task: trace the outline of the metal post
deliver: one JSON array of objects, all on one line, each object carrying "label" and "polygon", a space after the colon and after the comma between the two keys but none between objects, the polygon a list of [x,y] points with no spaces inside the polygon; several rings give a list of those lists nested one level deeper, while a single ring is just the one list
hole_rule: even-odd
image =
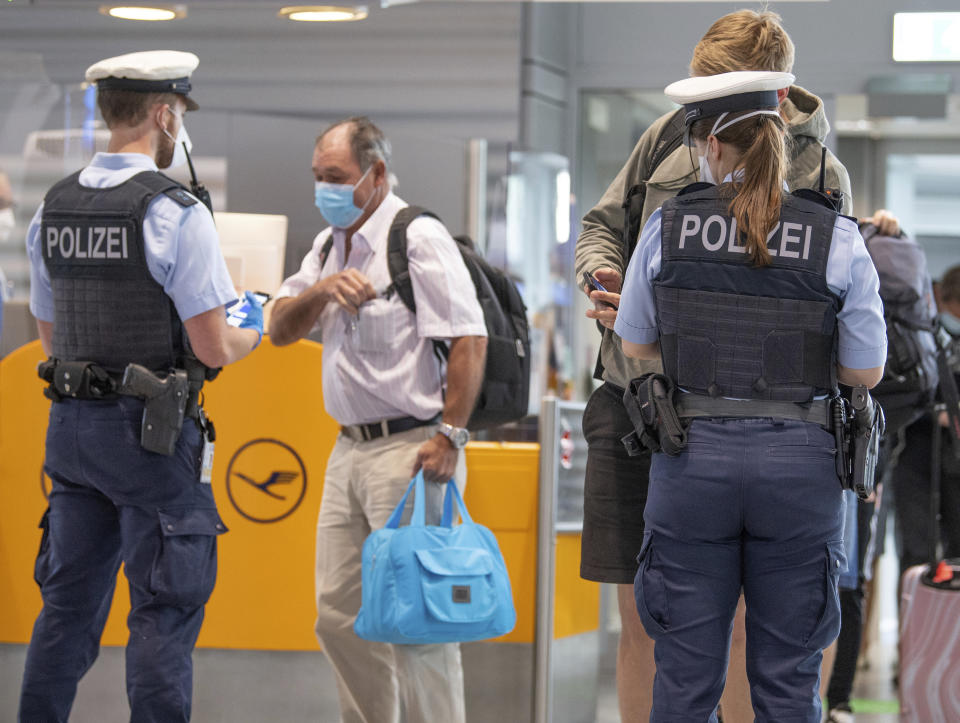
[{"label": "metal post", "polygon": [[557,432],[558,400],[552,396],[545,396],[542,401],[540,419],[540,451],[536,609],[535,644],[535,688],[533,718],[533,723],[550,723],[553,717],[552,704],[553,699],[552,682],[552,655],[554,624],[555,552],[556,540]]},{"label": "metal post", "polygon": [[469,139],[467,150],[467,182],[466,225],[467,231],[480,251],[485,253],[487,244],[486,216],[487,208],[487,139]]}]

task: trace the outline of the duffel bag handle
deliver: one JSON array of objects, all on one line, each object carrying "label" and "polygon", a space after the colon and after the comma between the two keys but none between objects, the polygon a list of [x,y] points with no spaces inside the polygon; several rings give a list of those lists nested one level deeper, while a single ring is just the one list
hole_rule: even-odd
[{"label": "duffel bag handle", "polygon": [[441,527],[451,527],[453,520],[453,501],[455,500],[463,523],[472,523],[472,519],[468,512],[465,504],[453,478],[451,478],[447,483]]},{"label": "duffel bag handle", "polygon": [[[419,470],[409,484],[407,489],[385,525],[385,528],[395,529],[399,526],[407,500],[411,492],[414,491],[414,507],[410,526],[425,527],[425,482],[422,470]],[[455,501],[463,522],[473,522],[453,478],[446,483],[443,514],[440,525],[444,527],[451,527],[453,519],[453,505]]]}]

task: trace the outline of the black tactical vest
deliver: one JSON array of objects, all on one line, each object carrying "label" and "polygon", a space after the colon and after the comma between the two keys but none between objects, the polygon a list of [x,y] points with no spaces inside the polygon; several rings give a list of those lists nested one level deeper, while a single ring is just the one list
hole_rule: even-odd
[{"label": "black tactical vest", "polygon": [[826,268],[837,213],[815,203],[785,195],[778,224],[767,238],[772,264],[761,268],[751,263],[733,217],[728,213],[729,197],[722,197],[715,186],[671,199],[662,206],[661,269],[654,283],[664,373],[681,389],[714,397],[802,402],[835,390],[836,317],[841,301],[826,285]]},{"label": "black tactical vest", "polygon": [[54,185],[45,196],[40,241],[44,260],[51,278],[54,303],[53,356],[64,361],[93,361],[112,372],[122,372],[128,363],[138,363],[154,371],[165,371],[178,365],[184,355],[184,332],[171,299],[150,273],[145,258],[142,226],[149,202],[162,193],[186,207],[198,202],[176,182],[155,171],[143,171],[117,187],[91,188],[80,186],[78,172]]}]

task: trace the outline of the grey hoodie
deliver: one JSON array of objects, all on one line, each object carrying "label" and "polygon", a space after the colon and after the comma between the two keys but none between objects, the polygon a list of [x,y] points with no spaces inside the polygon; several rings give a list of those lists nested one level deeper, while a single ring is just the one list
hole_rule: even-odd
[{"label": "grey hoodie", "polygon": [[[643,225],[653,212],[685,186],[698,180],[697,157],[682,145],[667,157],[647,180],[644,172],[662,128],[670,119],[672,113],[659,118],[644,132],[626,163],[596,206],[584,216],[575,251],[576,278],[603,267],[613,268],[623,274],[629,259],[624,259],[624,247],[620,240],[624,219],[622,204],[626,189],[646,180],[647,189],[642,218]],[[818,187],[822,144],[830,130],[821,99],[798,86],[791,86],[788,96],[780,106],[788,123],[787,128],[792,140],[789,166],[786,179],[789,190]],[[605,380],[624,388],[630,380],[647,372],[661,370],[660,360],[632,360],[623,354],[620,339],[612,330],[604,328],[600,351]],[[849,174],[833,153],[827,152],[825,187],[841,189],[844,196],[843,212],[849,214],[852,204]]]}]

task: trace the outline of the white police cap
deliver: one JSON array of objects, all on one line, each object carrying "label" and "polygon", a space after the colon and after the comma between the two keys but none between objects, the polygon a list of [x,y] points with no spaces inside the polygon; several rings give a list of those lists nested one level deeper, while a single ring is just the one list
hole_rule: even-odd
[{"label": "white police cap", "polygon": [[792,73],[768,71],[737,71],[708,76],[691,77],[670,84],[663,92],[676,103],[684,106],[685,124],[688,128],[698,119],[732,112],[765,108],[776,108],[779,104],[777,91],[790,86],[796,78]]},{"label": "white police cap", "polygon": [[88,68],[85,75],[87,82],[96,82],[99,89],[118,89],[154,93],[174,93],[184,96],[188,110],[197,110],[198,104],[188,96],[191,89],[190,76],[200,63],[196,54],[180,51],[156,50],[130,53],[101,60]]}]

